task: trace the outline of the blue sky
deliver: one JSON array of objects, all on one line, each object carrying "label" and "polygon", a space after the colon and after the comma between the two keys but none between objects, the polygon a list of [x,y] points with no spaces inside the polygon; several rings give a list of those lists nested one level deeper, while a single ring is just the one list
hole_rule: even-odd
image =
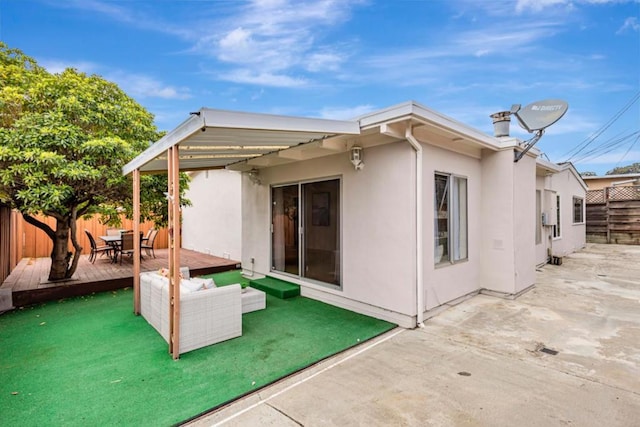
[{"label": "blue sky", "polygon": [[[188,117],[188,113],[202,107],[314,117],[348,119],[411,99],[485,132],[493,133],[489,114],[550,97],[568,101],[569,111],[537,144],[554,163],[571,159],[580,171],[594,171],[601,175],[611,168],[640,161],[640,0],[386,0],[322,0],[314,1],[268,0],[245,1],[235,0],[186,1],[150,0],[0,0],[0,39],[31,56],[53,73],[71,67],[112,80],[155,115],[159,129],[170,130]],[[526,140],[531,136],[512,123],[512,135]],[[583,150],[571,157],[583,145]]]}]

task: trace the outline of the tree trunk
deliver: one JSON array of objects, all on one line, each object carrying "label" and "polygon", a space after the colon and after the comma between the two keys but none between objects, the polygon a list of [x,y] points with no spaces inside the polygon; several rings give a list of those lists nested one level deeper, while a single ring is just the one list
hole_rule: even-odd
[{"label": "tree trunk", "polygon": [[[53,247],[51,254],[51,265],[48,280],[51,281],[70,279],[75,272],[83,249],[77,240],[77,230],[76,226],[77,214],[77,210],[74,208],[70,217],[48,215],[56,219],[56,231],[52,230],[48,225],[23,212],[24,219],[30,224],[44,231],[52,241]],[[69,252],[69,239],[75,249],[75,253]],[[73,257],[73,263],[69,263]]]},{"label": "tree trunk", "polygon": [[66,219],[56,219],[56,228],[54,232],[53,247],[51,254],[51,267],[48,279],[51,281],[67,279],[71,277],[69,273],[69,264],[72,254],[68,249],[69,247],[69,236],[70,232],[69,221]]}]

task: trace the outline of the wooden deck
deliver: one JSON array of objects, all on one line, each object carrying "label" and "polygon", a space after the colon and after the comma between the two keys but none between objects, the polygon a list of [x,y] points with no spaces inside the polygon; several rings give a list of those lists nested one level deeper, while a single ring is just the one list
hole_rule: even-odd
[{"label": "wooden deck", "polygon": [[[59,282],[51,282],[47,280],[51,262],[50,258],[23,258],[2,284],[0,289],[10,289],[12,293],[12,301],[14,306],[18,307],[41,302],[124,288],[133,285],[133,263],[131,258],[126,257],[121,264],[112,264],[107,256],[98,257],[94,264],[90,263],[87,255],[82,255],[76,272],[71,280]],[[240,267],[238,261],[212,256],[189,250],[182,249],[180,254],[181,260],[181,265],[189,267],[192,275],[200,275],[232,270]],[[152,258],[145,255],[141,263],[141,271],[153,271],[168,266],[168,249],[155,249],[156,259]]]}]

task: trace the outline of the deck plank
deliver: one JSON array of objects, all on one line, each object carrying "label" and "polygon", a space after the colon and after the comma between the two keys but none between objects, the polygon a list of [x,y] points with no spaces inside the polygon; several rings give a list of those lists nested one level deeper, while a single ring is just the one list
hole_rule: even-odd
[{"label": "deck plank", "polygon": [[[112,264],[107,257],[98,257],[94,263],[89,262],[88,255],[82,255],[75,273],[71,280],[52,283],[47,281],[48,274],[51,263],[50,258],[23,258],[2,284],[0,289],[11,289],[14,306],[18,307],[46,301],[82,295],[132,286],[133,280],[133,260],[127,257],[120,263]],[[231,270],[239,268],[239,261],[213,256],[181,248],[181,266],[187,266],[195,274],[206,274]],[[156,258],[145,256],[141,263],[141,271],[153,271],[168,266],[168,249],[155,249]]]}]

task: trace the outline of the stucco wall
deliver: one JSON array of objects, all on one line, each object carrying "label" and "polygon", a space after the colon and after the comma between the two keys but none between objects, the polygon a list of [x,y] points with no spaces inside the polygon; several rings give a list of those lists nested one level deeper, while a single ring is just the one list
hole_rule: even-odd
[{"label": "stucco wall", "polygon": [[535,232],[536,210],[535,198],[536,182],[536,162],[534,157],[525,156],[516,163],[511,162],[514,169],[514,182],[513,186],[514,196],[514,234],[515,288],[513,292],[517,293],[535,284],[536,249],[535,244]]},{"label": "stucco wall", "polygon": [[[270,186],[310,180],[339,177],[341,181],[342,203],[342,288],[338,289],[301,280],[297,282],[329,301],[352,300],[408,316],[416,315],[415,260],[415,153],[406,142],[399,142],[365,150],[365,169],[356,173],[344,153],[323,158],[263,169],[260,173],[261,186],[243,180],[243,268],[256,274],[270,274],[271,241],[270,224]],[[423,143],[424,216],[423,231],[424,309],[429,310],[483,288],[509,294],[515,293],[533,284],[535,277],[535,161],[527,156],[515,165],[512,151],[486,152],[481,160]],[[434,175],[436,171],[468,178],[468,260],[436,267],[434,260]],[[516,191],[512,184],[515,179],[519,183]]]},{"label": "stucco wall", "polygon": [[241,173],[224,170],[212,170],[208,171],[195,172],[191,175],[192,179],[186,197],[192,201],[193,206],[183,208],[182,239],[182,246],[187,249],[240,261],[241,255],[241,236],[242,232],[241,213]]},{"label": "stucco wall", "polygon": [[583,209],[583,223],[573,224],[573,197],[579,197],[585,200],[586,192],[578,180],[568,168],[555,174],[550,177],[550,186],[560,195],[561,211],[561,221],[560,238],[556,238],[552,240],[552,254],[555,256],[563,256],[582,248],[586,245],[586,214]]},{"label": "stucco wall", "polygon": [[260,170],[261,186],[243,182],[243,255],[243,268],[248,271],[250,258],[255,258],[254,270],[258,274],[270,274],[271,239],[269,202],[270,198],[270,186],[310,180],[341,178],[342,237],[341,244],[342,266],[342,289],[305,282],[305,287],[325,294],[360,302],[394,312],[412,315],[416,313],[415,276],[415,168],[415,154],[408,144],[399,142],[365,149],[365,169],[356,172],[345,153]]},{"label": "stucco wall", "polygon": [[[481,223],[482,174],[480,160],[453,152],[428,145],[423,145],[424,162],[423,166],[424,178],[424,238],[423,242],[424,252],[425,309],[428,310],[479,289],[479,283],[481,258],[480,254],[482,221]],[[468,260],[455,263],[436,266],[434,260],[434,227],[435,216],[434,197],[434,176],[436,172],[451,174],[467,178],[468,212]]]},{"label": "stucco wall", "polygon": [[542,213],[546,213],[548,215],[552,208],[548,205],[548,201],[545,195],[545,190],[551,190],[551,178],[548,176],[536,176],[536,190],[540,192],[541,204],[540,217],[535,220],[539,222],[541,236],[540,243],[536,244],[536,265],[538,265],[546,263],[548,259],[548,249],[551,243],[551,227],[542,225]]},{"label": "stucco wall", "polygon": [[480,287],[504,293],[514,293],[515,254],[514,241],[514,193],[512,183],[514,179],[513,151],[506,150],[497,152],[483,152],[482,167],[481,204],[482,231],[480,256],[481,260],[481,272]]}]

